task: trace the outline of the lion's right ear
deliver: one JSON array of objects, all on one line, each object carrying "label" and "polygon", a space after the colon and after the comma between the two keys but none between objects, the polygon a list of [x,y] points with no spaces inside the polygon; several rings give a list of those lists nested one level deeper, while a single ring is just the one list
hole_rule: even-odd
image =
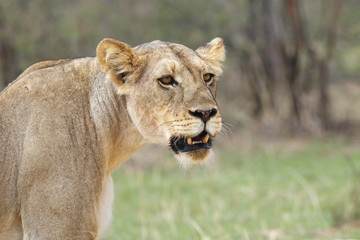
[{"label": "lion's right ear", "polygon": [[139,58],[135,54],[129,45],[119,41],[109,38],[105,38],[98,44],[96,53],[99,62],[102,68],[106,71],[109,78],[112,81],[117,85],[120,86],[125,83],[127,74],[134,72],[139,63]]},{"label": "lion's right ear", "polygon": [[211,64],[214,70],[216,70],[218,75],[220,75],[222,71],[221,64],[221,62],[225,60],[225,49],[222,38],[217,37],[204,46],[200,47],[196,50],[196,53],[204,60]]}]

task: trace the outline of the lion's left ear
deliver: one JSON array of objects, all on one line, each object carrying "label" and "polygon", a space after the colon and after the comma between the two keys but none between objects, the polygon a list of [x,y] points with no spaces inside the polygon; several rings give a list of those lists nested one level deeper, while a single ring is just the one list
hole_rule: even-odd
[{"label": "lion's left ear", "polygon": [[118,87],[122,86],[125,82],[126,76],[130,73],[134,72],[139,64],[139,58],[135,54],[129,45],[119,41],[110,38],[106,38],[101,41],[98,45],[97,50],[97,57],[99,62],[101,66],[107,73],[110,80],[114,82]]},{"label": "lion's left ear", "polygon": [[196,51],[201,58],[209,63],[215,67],[220,68],[221,71],[221,62],[225,60],[225,49],[222,38],[217,37],[210,42],[204,46],[198,48]]}]

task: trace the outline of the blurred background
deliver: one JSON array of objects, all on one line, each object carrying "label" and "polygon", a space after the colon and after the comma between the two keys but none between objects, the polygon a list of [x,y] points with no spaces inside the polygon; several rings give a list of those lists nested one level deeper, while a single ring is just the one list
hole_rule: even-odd
[{"label": "blurred background", "polygon": [[216,159],[206,168],[199,167],[186,171],[179,169],[169,150],[156,146],[150,146],[138,152],[114,174],[116,193],[113,224],[104,239],[354,239],[360,239],[360,14],[360,0],[203,0],[191,1],[169,0],[105,0],[101,1],[91,0],[0,0],[0,91],[30,65],[43,60],[95,56],[96,45],[105,37],[114,38],[134,46],[157,39],[180,43],[195,49],[216,37],[223,37],[227,51],[227,57],[218,91],[218,100],[224,121],[224,130],[215,143]]}]

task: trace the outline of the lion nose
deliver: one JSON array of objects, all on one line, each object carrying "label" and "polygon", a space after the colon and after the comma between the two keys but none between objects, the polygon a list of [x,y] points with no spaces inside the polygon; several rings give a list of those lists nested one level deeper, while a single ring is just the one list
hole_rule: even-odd
[{"label": "lion nose", "polygon": [[189,114],[191,115],[199,118],[202,119],[203,122],[207,122],[211,117],[215,116],[218,110],[214,108],[213,108],[209,110],[200,110],[198,109],[194,111],[189,110]]}]

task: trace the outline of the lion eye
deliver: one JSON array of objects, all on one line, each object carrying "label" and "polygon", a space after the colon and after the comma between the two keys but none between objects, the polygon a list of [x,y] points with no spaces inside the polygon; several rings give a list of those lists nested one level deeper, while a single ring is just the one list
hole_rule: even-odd
[{"label": "lion eye", "polygon": [[208,73],[204,74],[203,77],[204,81],[208,83],[211,82],[214,76],[214,74]]},{"label": "lion eye", "polygon": [[172,76],[168,75],[169,76],[165,76],[158,79],[160,82],[161,83],[165,85],[171,85],[176,83],[176,82]]}]

